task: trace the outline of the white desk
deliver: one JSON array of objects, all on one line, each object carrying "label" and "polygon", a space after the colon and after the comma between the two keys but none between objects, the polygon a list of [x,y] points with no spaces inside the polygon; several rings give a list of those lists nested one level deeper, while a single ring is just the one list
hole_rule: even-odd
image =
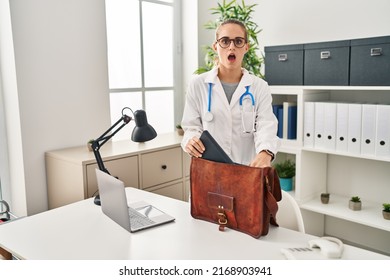
[{"label": "white desk", "polygon": [[[149,202],[164,211],[176,217],[175,222],[131,234],[112,221],[101,212],[101,208],[93,204],[92,198],[39,214],[14,221],[0,226],[0,246],[9,251],[17,257],[23,259],[57,260],[76,259],[114,259],[118,260],[129,259],[145,260],[150,259],[181,259],[185,260],[202,259],[284,259],[279,249],[286,247],[298,247],[307,246],[307,241],[314,237],[283,228],[271,227],[267,236],[255,239],[245,234],[228,229],[224,232],[220,232],[217,225],[191,218],[188,203],[132,188],[126,188],[129,202],[144,200]],[[386,256],[349,246],[345,246],[343,259],[390,259]]]}]

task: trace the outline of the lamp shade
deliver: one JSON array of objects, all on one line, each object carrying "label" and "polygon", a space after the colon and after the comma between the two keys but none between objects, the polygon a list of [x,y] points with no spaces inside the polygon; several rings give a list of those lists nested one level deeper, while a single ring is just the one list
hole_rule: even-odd
[{"label": "lamp shade", "polygon": [[156,131],[155,130],[152,126],[148,124],[147,119],[146,112],[143,110],[138,110],[134,112],[135,127],[132,133],[131,140],[135,142],[145,142],[154,139],[157,135]]}]

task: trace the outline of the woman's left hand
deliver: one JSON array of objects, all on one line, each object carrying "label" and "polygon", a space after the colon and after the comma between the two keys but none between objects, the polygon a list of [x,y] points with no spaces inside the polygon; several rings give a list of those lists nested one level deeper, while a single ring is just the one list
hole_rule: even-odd
[{"label": "woman's left hand", "polygon": [[261,152],[256,155],[256,156],[249,165],[249,166],[254,167],[270,167],[271,165],[272,156],[267,153],[268,152],[262,151]]}]

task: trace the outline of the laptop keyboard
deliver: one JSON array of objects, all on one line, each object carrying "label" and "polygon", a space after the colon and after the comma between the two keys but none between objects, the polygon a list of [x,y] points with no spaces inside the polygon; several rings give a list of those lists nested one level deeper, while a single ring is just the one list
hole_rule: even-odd
[{"label": "laptop keyboard", "polygon": [[130,207],[128,208],[129,210],[130,220],[131,228],[138,228],[146,226],[153,225],[155,222],[150,219],[147,217],[141,214],[134,209]]}]

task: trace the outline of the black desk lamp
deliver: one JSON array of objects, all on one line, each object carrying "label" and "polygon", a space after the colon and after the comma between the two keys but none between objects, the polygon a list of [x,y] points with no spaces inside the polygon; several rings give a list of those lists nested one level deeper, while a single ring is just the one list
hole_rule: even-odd
[{"label": "black desk lamp", "polygon": [[[153,139],[158,135],[152,126],[148,124],[147,119],[146,112],[143,110],[138,110],[133,112],[130,108],[126,107],[122,109],[122,115],[120,119],[98,138],[93,141],[91,145],[98,165],[99,169],[104,172],[111,175],[105,167],[99,151],[102,146],[109,140],[119,131],[133,119],[135,120],[135,127],[132,133],[131,140],[135,142],[145,142]],[[134,118],[131,117],[123,113],[125,109],[129,109],[132,113]],[[100,197],[101,196],[97,195],[94,200],[95,205],[100,205]],[[115,131],[111,132],[111,131],[120,124],[120,125]]]}]

